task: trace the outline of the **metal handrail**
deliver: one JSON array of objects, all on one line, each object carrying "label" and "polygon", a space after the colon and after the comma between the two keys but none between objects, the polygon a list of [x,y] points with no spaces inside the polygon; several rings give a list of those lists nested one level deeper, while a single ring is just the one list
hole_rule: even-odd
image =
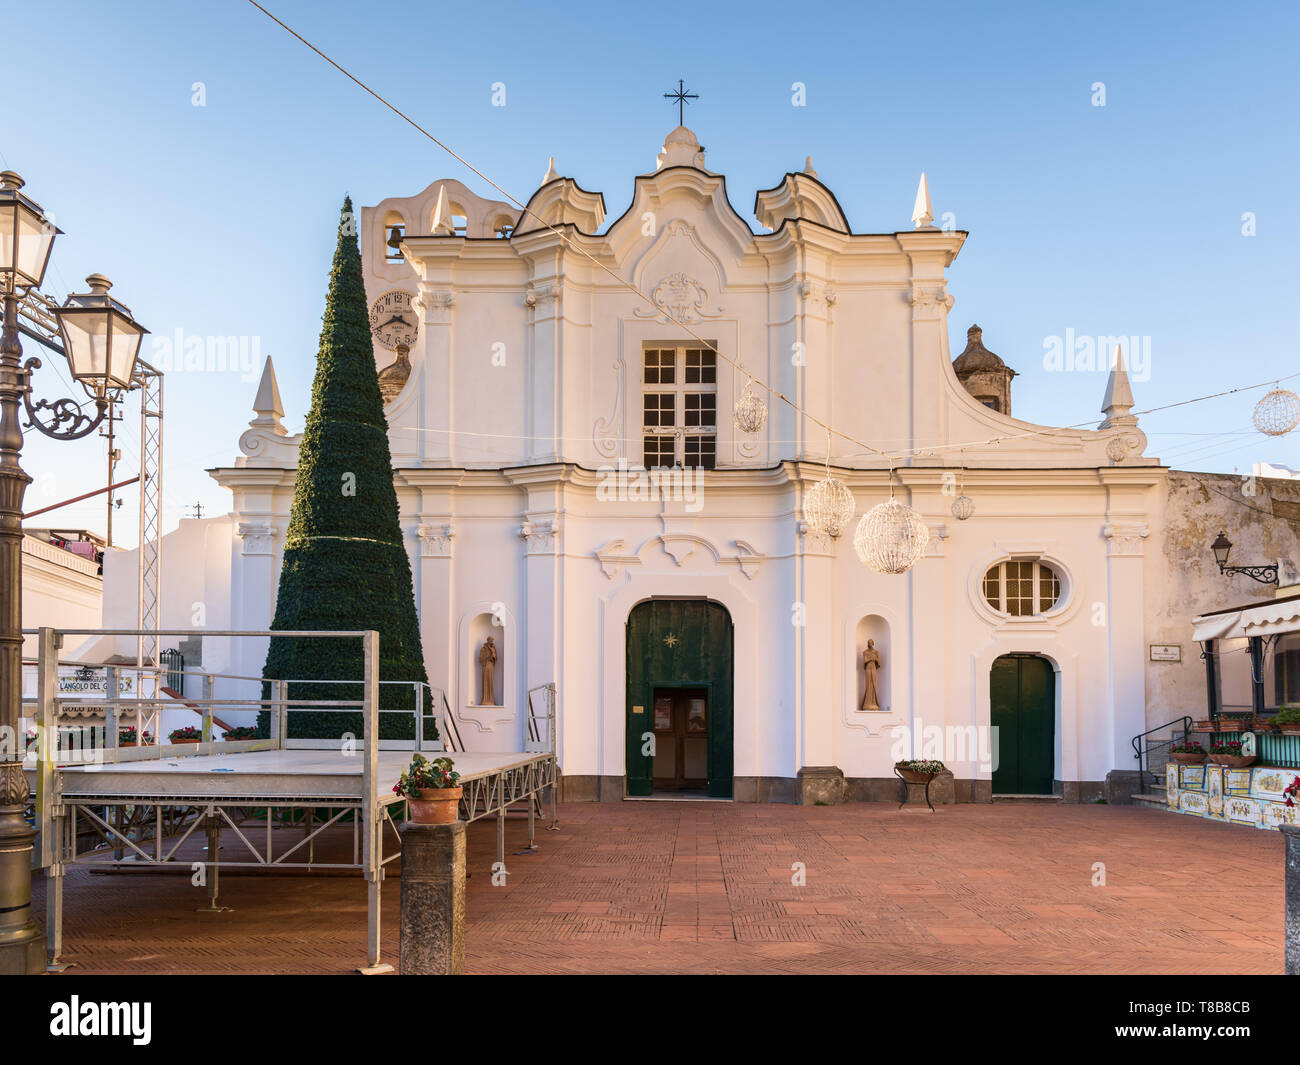
[{"label": "metal handrail", "polygon": [[[1142,742],[1149,736],[1164,729],[1181,725],[1182,729],[1182,741],[1185,742],[1195,720],[1190,715],[1184,715],[1180,718],[1171,720],[1136,736],[1131,741],[1139,767],[1139,793],[1145,792],[1145,777],[1146,767],[1149,763],[1151,750],[1164,746],[1172,746],[1178,739],[1177,735],[1161,743],[1154,744]],[[1144,766],[1144,753],[1146,757]]]}]

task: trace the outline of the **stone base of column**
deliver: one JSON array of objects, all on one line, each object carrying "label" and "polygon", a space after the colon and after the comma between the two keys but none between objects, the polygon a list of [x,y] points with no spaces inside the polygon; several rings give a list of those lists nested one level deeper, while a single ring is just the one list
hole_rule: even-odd
[{"label": "stone base of column", "polygon": [[798,802],[803,805],[815,805],[819,803],[829,805],[836,805],[844,802],[846,785],[844,774],[841,769],[835,766],[802,767],[797,774]]},{"label": "stone base of column", "polygon": [[1285,933],[1285,974],[1290,975],[1300,975],[1300,826],[1283,825],[1279,827],[1285,839]]},{"label": "stone base of column", "polygon": [[461,975],[465,969],[466,855],[465,823],[459,821],[446,825],[404,824],[400,830],[402,845],[400,907],[399,973],[405,975]]}]

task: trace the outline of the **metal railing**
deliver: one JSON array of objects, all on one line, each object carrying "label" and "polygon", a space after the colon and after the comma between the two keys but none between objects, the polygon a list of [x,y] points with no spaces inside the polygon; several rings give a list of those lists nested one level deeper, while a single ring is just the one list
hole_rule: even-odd
[{"label": "metal railing", "polygon": [[[1132,744],[1139,767],[1139,793],[1145,792],[1145,776],[1150,768],[1153,752],[1159,757],[1162,750],[1166,756],[1175,743],[1186,742],[1194,721],[1189,715],[1180,717],[1148,730],[1132,739]],[[1169,728],[1181,728],[1181,735],[1173,735],[1165,739],[1153,742],[1150,737]]]}]

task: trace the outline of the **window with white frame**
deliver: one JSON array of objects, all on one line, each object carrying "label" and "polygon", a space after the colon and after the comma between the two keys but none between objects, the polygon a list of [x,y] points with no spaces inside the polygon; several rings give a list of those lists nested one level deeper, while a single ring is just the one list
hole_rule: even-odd
[{"label": "window with white frame", "polygon": [[985,599],[994,610],[1012,617],[1027,617],[1045,613],[1055,606],[1061,595],[1061,578],[1052,567],[1037,559],[1010,559],[993,565],[986,573],[983,580],[983,592]]},{"label": "window with white frame", "polygon": [[671,344],[654,342],[645,344],[643,350],[643,463],[646,468],[681,466],[714,469],[716,461],[717,415],[717,351],[694,344]]}]

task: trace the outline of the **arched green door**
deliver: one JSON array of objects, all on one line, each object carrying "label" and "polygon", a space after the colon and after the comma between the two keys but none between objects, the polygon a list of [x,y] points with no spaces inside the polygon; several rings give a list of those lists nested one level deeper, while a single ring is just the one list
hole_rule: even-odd
[{"label": "arched green door", "polygon": [[991,706],[991,725],[997,728],[998,764],[992,775],[993,794],[1049,794],[1053,792],[1055,754],[1055,708],[1054,671],[1050,662],[1041,656],[1014,654],[1000,657],[993,663],[990,682]]},{"label": "arched green door", "polygon": [[[702,779],[710,797],[731,798],[733,781],[733,624],[723,606],[701,599],[653,599],[634,606],[627,621],[626,696],[626,775],[628,795],[647,796],[667,782]],[[662,752],[657,761],[650,751]]]}]

